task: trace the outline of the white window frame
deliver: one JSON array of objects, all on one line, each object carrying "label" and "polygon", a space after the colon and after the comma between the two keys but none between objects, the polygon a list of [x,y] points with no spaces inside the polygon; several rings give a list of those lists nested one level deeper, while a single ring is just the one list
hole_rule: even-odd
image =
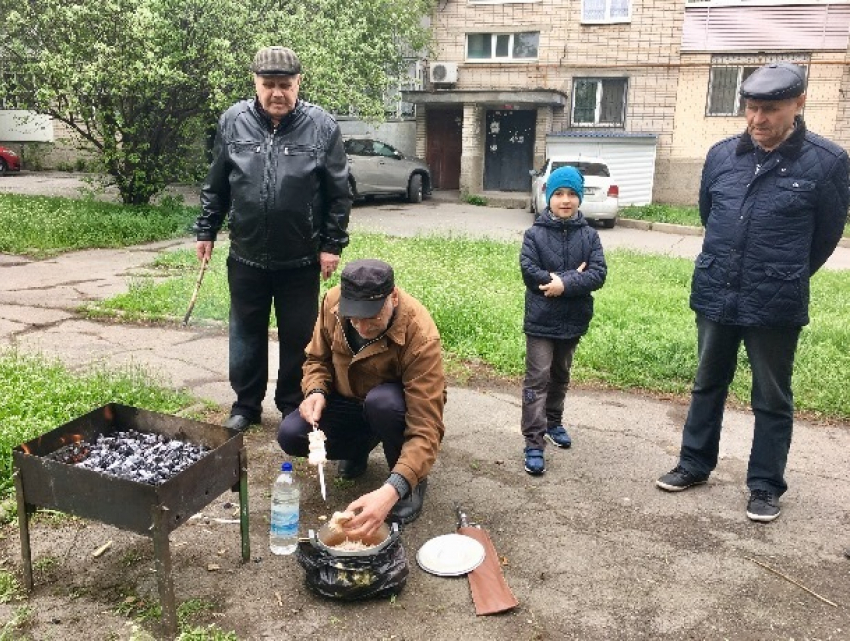
[{"label": "white window frame", "polygon": [[626,0],[628,3],[628,12],[627,16],[621,16],[611,17],[612,5],[615,0],[604,0],[605,6],[603,18],[587,18],[585,15],[585,3],[589,0],[582,0],[582,5],[581,24],[611,24],[630,23],[632,19],[632,5],[634,0]]},{"label": "white window frame", "polygon": [[[574,77],[572,84],[572,90],[570,119],[572,127],[581,128],[625,128],[627,100],[628,96],[628,77]],[[602,83],[605,81],[614,81],[615,79],[623,82],[623,97],[621,111],[622,121],[618,123],[600,122],[600,118],[602,105]],[[576,122],[575,118],[576,100],[576,84],[581,81],[585,82],[594,81],[597,83],[596,100],[594,111],[594,122],[590,123],[584,122]]]},{"label": "white window frame", "polygon": [[[465,34],[465,61],[471,63],[515,62],[523,63],[539,61],[540,31],[520,31],[518,32],[469,32]],[[536,33],[538,37],[538,55],[534,57],[523,57],[515,58],[513,55],[515,34]],[[486,58],[469,58],[469,37],[474,35],[490,35],[490,57]],[[508,48],[509,56],[495,56],[496,52],[498,37],[509,36]]]}]

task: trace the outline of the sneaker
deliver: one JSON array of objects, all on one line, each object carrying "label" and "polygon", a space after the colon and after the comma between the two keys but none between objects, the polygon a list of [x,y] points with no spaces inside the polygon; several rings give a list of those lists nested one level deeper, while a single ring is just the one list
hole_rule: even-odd
[{"label": "sneaker", "polygon": [[253,421],[248,417],[239,414],[235,414],[230,416],[224,424],[224,427],[241,432],[247,431],[251,424],[259,422],[260,421]]},{"label": "sneaker", "polygon": [[777,518],[781,512],[779,505],[779,497],[767,490],[756,489],[751,491],[747,507],[747,515],[749,519],[759,522],[769,522]]},{"label": "sneaker", "polygon": [[708,479],[708,475],[702,476],[695,475],[678,464],[674,469],[661,477],[656,481],[656,485],[660,488],[666,491],[675,492],[682,491],[694,486],[706,483]]},{"label": "sneaker", "polygon": [[530,474],[535,475],[539,475],[545,473],[545,464],[544,453],[542,449],[532,448],[526,447],[524,451],[525,462],[524,463],[525,470]]},{"label": "sneaker", "polygon": [[548,428],[544,437],[554,445],[561,448],[571,448],[571,439],[563,425],[558,425]]}]

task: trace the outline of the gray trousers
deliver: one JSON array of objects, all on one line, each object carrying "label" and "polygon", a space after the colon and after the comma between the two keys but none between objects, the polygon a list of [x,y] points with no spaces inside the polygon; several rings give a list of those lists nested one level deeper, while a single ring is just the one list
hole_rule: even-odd
[{"label": "gray trousers", "polygon": [[521,429],[527,447],[545,449],[544,435],[547,428],[562,424],[565,400],[570,380],[570,373],[572,362],[580,337],[569,339],[552,339],[536,337],[526,335],[526,372],[523,385]]}]

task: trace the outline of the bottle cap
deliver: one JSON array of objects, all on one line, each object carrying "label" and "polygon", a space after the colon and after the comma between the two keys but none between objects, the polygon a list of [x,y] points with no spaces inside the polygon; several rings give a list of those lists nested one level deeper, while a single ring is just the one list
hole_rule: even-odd
[{"label": "bottle cap", "polygon": [[281,467],[281,470],[285,472],[291,472],[292,470],[292,464],[289,462],[284,462]]}]

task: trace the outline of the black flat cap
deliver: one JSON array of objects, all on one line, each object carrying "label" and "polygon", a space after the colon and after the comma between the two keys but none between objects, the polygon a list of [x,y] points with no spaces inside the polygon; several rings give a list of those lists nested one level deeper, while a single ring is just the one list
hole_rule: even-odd
[{"label": "black flat cap", "polygon": [[377,316],[384,305],[386,299],[392,292],[395,286],[393,268],[388,264],[382,261],[374,259],[360,259],[348,263],[343,270],[341,276],[341,295],[339,305],[339,314],[344,317],[351,318],[371,318]]},{"label": "black flat cap", "polygon": [[786,62],[776,62],[762,66],[755,71],[741,84],[740,91],[741,98],[760,100],[781,100],[800,96],[805,90],[805,74],[802,68],[797,65]]},{"label": "black flat cap", "polygon": [[289,75],[295,75],[301,73],[301,63],[295,52],[288,48],[279,46],[262,47],[256,54],[251,69],[255,74],[262,76]]}]

